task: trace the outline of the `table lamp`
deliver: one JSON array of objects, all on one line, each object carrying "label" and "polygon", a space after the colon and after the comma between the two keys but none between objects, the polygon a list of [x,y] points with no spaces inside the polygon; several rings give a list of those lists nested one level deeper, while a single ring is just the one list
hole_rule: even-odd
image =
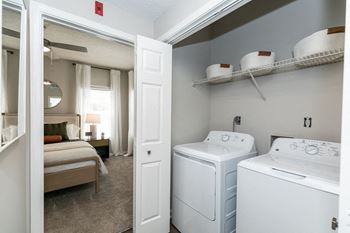
[{"label": "table lamp", "polygon": [[100,124],[101,118],[100,120],[100,116],[101,115],[97,114],[88,113],[86,116],[85,122],[89,124],[90,124],[90,129],[92,136],[91,134],[91,139],[97,139],[97,125],[95,124]]}]

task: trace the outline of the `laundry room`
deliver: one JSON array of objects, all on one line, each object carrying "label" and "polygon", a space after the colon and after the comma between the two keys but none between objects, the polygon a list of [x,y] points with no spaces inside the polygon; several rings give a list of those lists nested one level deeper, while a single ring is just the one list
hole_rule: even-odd
[{"label": "laundry room", "polygon": [[[345,10],[346,0],[289,0],[265,1],[255,0],[248,3],[175,45],[173,52],[172,144],[175,148],[173,158],[173,204],[173,224],[181,232],[209,232],[206,228],[221,232],[254,233],[263,232],[293,232],[324,233],[337,232],[337,222],[339,178],[339,155],[341,136]],[[298,193],[298,186],[269,186],[269,181],[248,175],[239,168],[233,170],[234,178],[227,169],[226,159],[217,159],[207,154],[223,153],[221,149],[209,143],[217,140],[231,142],[231,139],[242,142],[232,145],[248,155],[229,162],[235,166],[256,152],[256,155],[272,154],[273,160],[288,161],[292,158],[301,156],[300,151],[309,157],[301,158],[304,167],[314,167],[307,173],[282,167],[269,167],[289,177],[285,179],[307,180],[308,174],[330,181],[330,187],[323,192],[335,194],[330,197],[309,191],[323,185],[315,181],[315,186],[307,191]],[[325,216],[320,217],[324,223],[316,229],[307,227],[309,218],[299,221],[291,206],[282,207],[284,213],[289,207],[291,212],[279,221],[286,225],[282,228],[262,219],[265,209],[255,211],[260,214],[260,220],[245,221],[252,207],[246,207],[251,203],[273,209],[289,201],[287,193],[276,193],[281,189],[288,190],[299,198],[310,198],[310,202],[294,204],[297,208],[308,205],[310,209],[327,212]],[[187,194],[185,189],[194,185],[200,190],[203,184],[189,181],[181,189],[176,183],[186,181],[180,174],[188,177],[200,171],[197,165],[187,164],[176,155],[190,156],[197,151],[203,152],[193,156],[196,161],[204,158],[206,166],[212,166],[219,175],[224,169],[223,180],[217,178],[213,182],[208,174],[213,171],[203,165],[203,173],[207,183],[206,192],[211,184],[219,188],[211,194],[202,194],[202,201],[219,196],[217,192],[228,192],[227,177],[232,178],[232,198],[225,196],[210,205],[203,206],[194,196]],[[271,188],[271,193],[267,194],[266,205],[246,199],[236,201],[237,194],[242,197],[250,191],[264,198],[263,188],[251,187],[253,180],[266,184],[266,189]],[[234,209],[232,216],[228,212],[212,213],[208,210],[212,207],[218,211],[229,206],[229,200]],[[177,203],[176,198],[195,209],[194,213]],[[253,137],[255,146],[246,145],[246,135]],[[292,217],[302,228],[290,227]],[[219,221],[218,226],[206,225],[208,218],[212,222]],[[314,212],[305,210],[305,216],[311,216]],[[272,166],[270,162],[260,159],[263,164]],[[237,215],[242,223],[236,228]],[[258,166],[247,164],[246,169]],[[282,195],[286,195],[285,200],[278,200]],[[266,213],[268,217],[280,216]],[[274,197],[277,202],[268,202]],[[257,228],[251,229],[245,225],[253,226]],[[318,202],[322,209],[316,208]],[[177,212],[185,217],[176,216]],[[197,142],[206,142],[205,146]],[[194,143],[184,147],[180,145]],[[195,216],[197,211],[202,216]]]},{"label": "laundry room", "polygon": [[[263,76],[256,77],[256,81],[266,100],[260,96],[251,79],[239,80],[234,79],[230,82],[219,84],[206,83],[192,86],[197,82],[206,78],[206,68],[213,64],[231,64],[234,72],[240,70],[240,61],[245,55],[255,51],[267,50],[275,53],[275,61],[283,61],[293,57],[294,46],[303,39],[321,30],[345,25],[345,0],[293,0],[263,1],[257,0],[249,3],[188,38],[175,45],[173,57],[173,92],[172,141],[173,145],[199,141],[206,137],[209,130],[233,130],[234,117],[240,116],[240,124],[235,124],[235,131],[251,134],[256,140],[257,148],[259,153],[264,153],[269,150],[272,136],[279,136],[316,139],[336,142],[340,142],[342,94],[343,63],[339,62],[312,67],[298,67],[287,72],[277,70]],[[304,118],[312,119],[310,125],[304,126]]]}]

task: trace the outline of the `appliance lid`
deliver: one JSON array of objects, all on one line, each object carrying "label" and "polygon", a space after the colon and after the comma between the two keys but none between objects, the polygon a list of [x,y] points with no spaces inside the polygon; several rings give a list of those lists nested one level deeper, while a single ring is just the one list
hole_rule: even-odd
[{"label": "appliance lid", "polygon": [[339,168],[333,166],[329,166],[313,164],[301,164],[290,162],[282,161],[277,161],[269,154],[264,155],[260,156],[250,159],[241,161],[238,165],[239,168],[243,168],[247,169],[277,178],[296,183],[316,189],[335,194],[339,194]]},{"label": "appliance lid", "polygon": [[206,139],[202,142],[179,145],[174,147],[175,152],[183,154],[189,156],[196,157],[200,159],[205,159],[215,161],[223,161],[249,154],[256,154],[255,142],[254,138],[250,135],[241,133],[226,131],[210,131]]},{"label": "appliance lid", "polygon": [[197,142],[199,143],[194,143],[179,145],[174,147],[174,151],[178,153],[184,154],[184,155],[196,157],[202,159],[217,161],[223,161],[227,160],[244,155],[248,154],[251,152],[241,148],[230,146],[221,145],[213,143],[207,142]]}]

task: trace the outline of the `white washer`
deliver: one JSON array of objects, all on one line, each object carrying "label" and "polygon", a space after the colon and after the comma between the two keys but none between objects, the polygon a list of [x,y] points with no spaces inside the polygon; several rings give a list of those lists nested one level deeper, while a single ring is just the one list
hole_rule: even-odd
[{"label": "white washer", "polygon": [[236,189],[237,165],[239,161],[256,156],[256,152],[254,138],[250,135],[231,132],[217,131],[211,131],[207,137],[203,142],[174,146],[173,163],[172,222],[178,230],[184,233],[228,233],[235,232],[236,212]]},{"label": "white washer", "polygon": [[337,232],[336,219],[338,215],[338,202],[339,188],[340,144],[321,141],[297,139],[276,139],[269,153],[255,158],[243,161],[238,166],[237,233],[332,233]]}]

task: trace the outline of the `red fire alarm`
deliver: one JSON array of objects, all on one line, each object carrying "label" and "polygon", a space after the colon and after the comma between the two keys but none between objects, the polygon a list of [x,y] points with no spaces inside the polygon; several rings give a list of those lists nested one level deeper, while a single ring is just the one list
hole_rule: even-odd
[{"label": "red fire alarm", "polygon": [[103,16],[103,3],[98,1],[95,1],[95,14],[102,16]]}]

